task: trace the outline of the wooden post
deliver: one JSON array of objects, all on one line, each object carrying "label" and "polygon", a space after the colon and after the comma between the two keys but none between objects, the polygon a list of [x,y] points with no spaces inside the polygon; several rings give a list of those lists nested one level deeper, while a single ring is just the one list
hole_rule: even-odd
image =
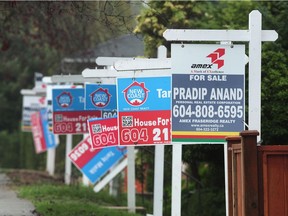
[{"label": "wooden post", "polygon": [[227,170],[226,170],[228,178],[227,180],[228,190],[226,193],[226,200],[228,200],[228,204],[226,204],[228,208],[226,215],[231,216],[233,215],[233,173],[232,160],[233,156],[232,147],[233,144],[240,144],[241,142],[241,137],[239,136],[231,136],[233,137],[228,137],[226,138],[227,144]]},{"label": "wooden post", "polygon": [[242,175],[243,201],[242,199],[243,207],[243,216],[259,216],[258,189],[258,173],[257,150],[257,137],[259,134],[259,132],[255,130],[250,131],[244,131],[240,133],[241,137],[242,145],[242,171],[243,177]]}]

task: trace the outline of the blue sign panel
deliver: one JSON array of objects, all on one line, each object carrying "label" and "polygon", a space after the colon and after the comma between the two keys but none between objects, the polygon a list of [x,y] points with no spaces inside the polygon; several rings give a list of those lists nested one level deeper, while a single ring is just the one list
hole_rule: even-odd
[{"label": "blue sign panel", "polygon": [[[117,82],[118,92],[118,108],[119,112],[134,111],[164,110],[170,110],[171,104],[171,77],[158,77],[148,78],[137,78],[133,79],[129,78],[118,78]],[[161,83],[161,85],[158,84]],[[161,101],[161,103],[158,102]]]},{"label": "blue sign panel", "polygon": [[243,124],[245,115],[244,104],[245,100],[244,79],[244,75],[214,74],[173,74],[172,77],[173,93],[172,108],[173,118],[172,131],[174,131],[175,140],[183,141],[183,139],[187,139],[196,140],[202,136],[204,136],[211,141],[216,140],[223,140],[227,135],[237,133],[243,130]]},{"label": "blue sign panel", "polygon": [[85,102],[84,97],[84,88],[71,88],[67,89],[53,89],[52,91],[53,99],[52,104],[53,102],[53,112],[62,111],[79,111],[84,110],[84,106]]},{"label": "blue sign panel", "polygon": [[117,109],[116,90],[116,85],[112,85],[86,84],[85,87],[85,102],[86,100],[85,109],[88,110],[115,110]]},{"label": "blue sign panel", "polygon": [[82,168],[82,171],[92,183],[96,182],[109,171],[109,169],[125,156],[126,152],[127,151],[125,147],[107,147],[109,148],[104,148],[94,157]]},{"label": "blue sign panel", "polygon": [[46,147],[47,149],[51,148],[55,148],[56,146],[55,135],[49,130],[48,117],[48,113],[46,108],[40,110],[41,120],[41,122],[43,130],[44,138],[46,142]]}]

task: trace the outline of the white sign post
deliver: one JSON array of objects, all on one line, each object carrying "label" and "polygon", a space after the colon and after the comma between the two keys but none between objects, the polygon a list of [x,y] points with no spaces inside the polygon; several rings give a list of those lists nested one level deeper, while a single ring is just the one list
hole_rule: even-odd
[{"label": "white sign post", "polygon": [[[249,105],[248,103],[249,111],[249,129],[261,131],[261,47],[262,41],[275,41],[278,37],[277,31],[271,30],[261,30],[262,26],[262,16],[260,12],[254,9],[249,15],[249,30],[199,30],[169,29],[165,31],[163,35],[166,40],[171,41],[218,41],[222,42],[245,41],[249,41]],[[172,187],[172,202],[171,216],[181,216],[181,171],[182,149],[182,145],[173,145],[173,154]],[[226,210],[227,208],[227,198],[226,200]],[[227,192],[227,184],[226,186],[226,194]],[[261,139],[260,136],[257,138]]]},{"label": "white sign post", "polygon": [[131,212],[135,213],[136,211],[136,200],[135,181],[135,151],[133,146],[129,146],[128,148],[127,146],[127,156],[128,162],[127,166],[128,170],[128,179],[127,184],[128,186],[127,191],[128,195],[127,199],[128,203],[128,211]]},{"label": "white sign post", "polygon": [[[49,175],[53,176],[55,173],[55,162],[56,152],[56,148],[51,148],[53,149],[47,149],[47,155],[46,170],[49,174]],[[58,147],[59,143],[59,137],[58,135],[54,135],[55,137],[56,144]]]},{"label": "white sign post", "polygon": [[[156,216],[162,216],[163,214],[163,202],[164,172],[164,153],[165,149],[164,145],[157,145],[155,146],[154,167],[154,186],[153,197],[154,195],[153,204],[153,215]],[[158,59],[167,58],[167,51],[166,47],[162,46],[161,45],[158,49]]]},{"label": "white sign post", "polygon": [[[88,187],[89,185],[89,178],[87,176],[83,174],[82,177],[82,183],[83,185]],[[89,137],[89,134],[83,134],[83,139],[87,139],[85,138]]]},{"label": "white sign post", "polygon": [[[52,148],[54,149],[48,149],[47,151],[47,155],[46,170],[49,174],[49,175],[53,176],[55,172],[55,162],[56,152],[56,148]],[[50,106],[47,102],[52,100],[52,89],[51,85],[52,81],[51,82],[51,77],[43,77],[42,80],[43,83],[47,84],[46,91],[46,105],[45,103],[49,113],[49,109],[48,106]],[[54,135],[55,137],[56,144],[58,147],[59,143],[59,137],[58,135]],[[49,115],[48,113],[48,117],[49,119]],[[53,108],[51,107],[50,107],[51,109]]]},{"label": "white sign post", "polygon": [[65,171],[64,180],[65,184],[70,185],[71,181],[72,165],[72,163],[68,156],[69,152],[71,152],[72,148],[72,134],[67,134],[66,137],[66,143],[65,156],[66,154],[65,161]]}]

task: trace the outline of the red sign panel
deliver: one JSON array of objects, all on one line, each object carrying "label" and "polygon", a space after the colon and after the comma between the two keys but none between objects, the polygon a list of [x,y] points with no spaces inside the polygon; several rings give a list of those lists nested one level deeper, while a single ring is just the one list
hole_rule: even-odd
[{"label": "red sign panel", "polygon": [[101,117],[101,111],[73,111],[69,112],[65,111],[66,112],[55,111],[57,112],[53,112],[53,133],[56,134],[81,134],[88,133],[87,120],[91,118],[94,118]]},{"label": "red sign panel", "polygon": [[89,129],[89,133],[91,138],[92,146],[93,149],[97,149],[105,147],[115,146],[118,145],[118,134],[117,117],[113,118],[104,118],[98,119],[100,118],[90,119],[88,121]]},{"label": "red sign panel", "polygon": [[98,154],[98,152],[102,149],[96,150],[92,150],[91,147],[91,142],[90,137],[86,137],[88,138],[83,139],[68,155],[69,157],[76,166],[80,169],[82,169],[94,156]]},{"label": "red sign panel", "polygon": [[120,145],[141,145],[146,144],[144,145],[155,144],[170,144],[171,142],[170,135],[171,137],[170,127],[171,123],[170,118],[171,120],[171,114],[170,110],[162,110],[160,116],[158,111],[141,112],[143,111],[133,112],[133,115],[129,114],[129,112],[123,112],[119,113],[119,123],[120,121],[119,129],[120,133],[119,136],[121,141]]},{"label": "red sign panel", "polygon": [[32,133],[34,141],[35,149],[36,149],[36,153],[40,153],[46,151],[46,144],[44,135],[41,121],[41,117],[40,112],[35,112],[31,114],[31,121]]}]

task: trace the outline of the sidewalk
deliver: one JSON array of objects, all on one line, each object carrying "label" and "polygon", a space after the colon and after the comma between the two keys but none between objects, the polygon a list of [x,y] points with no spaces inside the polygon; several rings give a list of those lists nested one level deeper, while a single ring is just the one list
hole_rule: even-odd
[{"label": "sidewalk", "polygon": [[9,179],[5,174],[1,173],[0,174],[0,216],[35,216],[34,212],[35,208],[31,202],[29,201],[18,198],[15,192],[9,189],[8,185],[9,181]]}]

